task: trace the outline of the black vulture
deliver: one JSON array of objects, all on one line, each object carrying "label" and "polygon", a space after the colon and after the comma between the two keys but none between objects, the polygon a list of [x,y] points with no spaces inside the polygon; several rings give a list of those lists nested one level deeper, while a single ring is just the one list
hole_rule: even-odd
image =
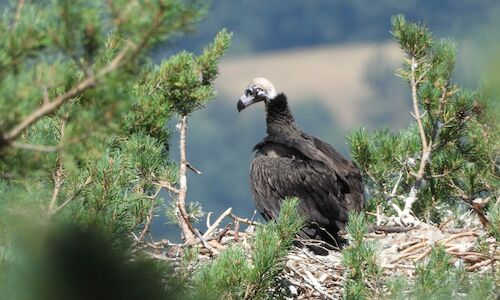
[{"label": "black vulture", "polygon": [[306,220],[306,224],[299,234],[300,238],[321,240],[331,245],[338,245],[339,238],[338,234],[339,230],[343,230],[348,219],[348,213],[352,211],[361,211],[364,207],[364,197],[362,179],[359,170],[353,162],[344,157],[328,143],[301,130],[295,123],[294,118],[289,108],[286,96],[282,93],[277,93],[271,82],[264,78],[255,78],[248,86],[238,102],[237,107],[239,112],[252,104],[263,101],[266,109],[267,135],[253,149],[256,153],[250,167],[250,185],[256,207],[266,221],[276,218],[279,213],[281,203],[285,197],[299,197],[299,212]]}]

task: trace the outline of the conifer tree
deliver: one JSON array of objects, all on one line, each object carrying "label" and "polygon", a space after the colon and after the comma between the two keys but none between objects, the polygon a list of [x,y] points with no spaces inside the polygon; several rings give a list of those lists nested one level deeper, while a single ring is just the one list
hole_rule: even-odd
[{"label": "conifer tree", "polygon": [[[30,256],[19,250],[19,239],[36,240],[50,233],[53,224],[76,223],[79,227],[98,229],[113,244],[128,244],[133,233],[139,241],[144,238],[156,208],[164,200],[157,197],[161,188],[173,188],[186,165],[185,160],[178,166],[168,160],[170,130],[165,125],[170,118],[179,117],[185,129],[187,116],[214,97],[213,81],[217,75],[217,62],[229,45],[230,34],[222,30],[200,56],[185,52],[173,56],[155,65],[147,55],[155,45],[191,30],[207,9],[203,1],[156,0],[152,1],[63,1],[19,1],[3,9],[0,25],[0,110],[0,268],[0,289],[10,285],[8,278],[18,266],[16,262]],[[36,248],[47,242],[42,239]],[[130,254],[116,254],[120,257]]]},{"label": "conifer tree", "polygon": [[392,33],[405,54],[404,66],[396,72],[409,85],[413,109],[411,113],[414,122],[407,128],[394,132],[384,129],[370,133],[364,129],[359,129],[352,132],[349,138],[350,149],[355,160],[361,167],[370,198],[368,210],[386,211],[388,215],[396,215],[396,222],[406,225],[417,223],[421,220],[436,222],[443,221],[445,216],[469,209],[474,210],[484,225],[489,227],[489,222],[484,215],[484,208],[488,203],[495,203],[498,198],[499,175],[498,162],[500,148],[498,124],[495,120],[495,110],[490,107],[497,95],[486,95],[478,91],[468,90],[453,82],[453,74],[456,57],[456,46],[451,40],[434,38],[429,30],[420,24],[408,22],[401,14],[392,18]]}]

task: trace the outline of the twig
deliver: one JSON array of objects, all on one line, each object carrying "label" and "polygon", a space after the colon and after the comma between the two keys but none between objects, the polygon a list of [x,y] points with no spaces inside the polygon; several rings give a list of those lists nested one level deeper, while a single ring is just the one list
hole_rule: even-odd
[{"label": "twig", "polygon": [[315,290],[323,296],[324,298],[329,299],[334,299],[333,297],[326,292],[325,293],[324,289],[314,277],[308,270],[303,271],[305,272],[306,276],[303,276],[299,273],[298,273],[308,284],[312,286],[314,290]]},{"label": "twig", "polygon": [[407,249],[407,248],[416,244],[420,242],[421,241],[415,240],[414,241],[410,241],[402,244],[397,247],[397,250],[400,251]]},{"label": "twig", "polygon": [[153,203],[150,208],[148,214],[146,218],[146,222],[142,231],[138,239],[140,240],[138,241],[143,241],[144,239],[145,234],[149,231],[151,222],[152,222],[154,210],[156,206],[155,205],[154,203]]},{"label": "twig", "polygon": [[486,260],[479,262],[471,266],[467,267],[466,268],[467,271],[474,271],[484,266],[486,266],[494,261],[493,259],[486,259]]},{"label": "twig", "polygon": [[179,190],[171,185],[166,181],[159,180],[161,181],[155,182],[152,183],[158,186],[166,189],[171,192],[178,194],[179,192]]},{"label": "twig", "polygon": [[60,146],[51,146],[41,145],[29,144],[17,142],[13,141],[11,144],[12,147],[25,150],[28,150],[40,152],[45,152],[49,153],[59,151],[63,148]]},{"label": "twig", "polygon": [[426,239],[413,246],[411,246],[401,251],[400,253],[409,253],[416,249],[420,248],[427,245],[428,244],[428,240]]},{"label": "twig", "polygon": [[[51,199],[48,210],[49,215],[53,214],[57,200],[64,178],[63,179],[64,173],[64,169],[63,158],[62,154],[56,159],[56,169],[54,173],[54,187]],[[60,133],[60,143],[62,143],[64,136],[64,131],[66,123],[66,117],[61,118]]]},{"label": "twig", "polygon": [[211,214],[212,216],[213,212],[208,212],[206,218],[206,225],[208,230],[211,226],[211,222],[210,218],[211,220]]},{"label": "twig", "polygon": [[368,229],[369,232],[380,231],[388,233],[398,233],[407,232],[415,229],[417,227],[412,227],[392,226],[386,226],[370,225]]},{"label": "twig", "polygon": [[234,241],[237,242],[238,242],[239,238],[239,221],[236,221],[234,225]]},{"label": "twig", "polygon": [[409,194],[404,200],[405,204],[402,213],[399,217],[404,225],[411,223],[419,222],[411,214],[412,207],[417,199],[417,195],[420,189],[421,182],[424,176],[425,170],[429,162],[433,146],[433,140],[428,141],[423,127],[422,120],[423,115],[421,115],[419,110],[417,88],[419,82],[416,78],[416,71],[417,63],[416,59],[412,55],[410,65],[411,63],[410,81],[413,110],[413,116],[415,117],[420,136],[422,147],[422,153],[419,168],[416,176],[415,183],[411,188]]},{"label": "twig", "polygon": [[432,249],[433,248],[428,247],[430,248],[427,249],[421,254],[414,259],[414,262],[417,262],[426,256],[431,253]]},{"label": "twig", "polygon": [[215,240],[218,242],[221,242],[222,239],[226,233],[227,233],[231,226],[231,224],[227,224],[225,227],[214,239]]},{"label": "twig", "polygon": [[219,217],[207,230],[203,235],[204,238],[209,238],[212,233],[220,224],[225,217],[231,214],[232,210],[232,208],[231,207],[226,210],[226,211],[222,213]]},{"label": "twig", "polygon": [[188,162],[186,162],[186,166],[191,170],[198,175],[202,175],[202,172],[198,170]]},{"label": "twig", "polygon": [[[254,226],[258,226],[262,225],[262,224],[256,221],[251,220],[244,218],[239,217],[235,215],[232,213],[230,213],[229,216],[230,217],[236,221],[246,224]],[[252,218],[253,220],[253,217]]]},{"label": "twig", "polygon": [[445,239],[439,241],[439,243],[446,245],[449,242],[454,239],[463,237],[468,236],[475,236],[478,234],[473,231],[465,231],[467,232],[462,232],[455,234],[452,235]]},{"label": "twig", "polygon": [[75,192],[64,202],[59,206],[53,210],[50,214],[53,215],[63,208],[69,203],[76,198],[83,188],[89,184],[92,180],[90,176],[89,176],[84,183],[77,188],[76,192]]}]

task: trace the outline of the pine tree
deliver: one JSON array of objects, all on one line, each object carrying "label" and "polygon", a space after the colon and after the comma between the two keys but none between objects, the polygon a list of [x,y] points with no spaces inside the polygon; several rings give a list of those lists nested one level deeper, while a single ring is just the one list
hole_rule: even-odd
[{"label": "pine tree", "polygon": [[452,41],[445,39],[435,39],[427,28],[420,24],[408,22],[401,14],[392,18],[392,34],[406,55],[403,66],[396,74],[409,84],[413,107],[411,114],[415,122],[407,128],[394,132],[384,129],[370,133],[365,129],[359,129],[352,132],[349,138],[350,148],[354,159],[361,167],[370,197],[368,211],[378,209],[390,215],[396,215],[396,222],[407,225],[417,223],[421,220],[438,223],[453,213],[459,213],[472,208],[486,227],[490,222],[484,217],[484,208],[488,203],[495,203],[498,198],[499,173],[498,160],[500,149],[498,124],[495,120],[496,110],[491,108],[496,99],[479,91],[470,91],[453,82],[453,74],[456,55],[456,46]]},{"label": "pine tree", "polygon": [[[381,129],[369,132],[365,129],[354,130],[349,137],[349,145],[354,159],[361,168],[368,197],[367,210],[376,213],[376,223],[391,222],[406,226],[423,223],[440,224],[455,217],[454,227],[482,225],[496,241],[491,252],[489,244],[483,247],[483,253],[493,257],[499,241],[499,171],[500,138],[498,129],[498,96],[489,85],[485,91],[470,91],[453,82],[453,74],[456,55],[456,46],[451,40],[435,39],[425,26],[407,21],[402,14],[392,17],[392,34],[405,54],[403,67],[396,74],[408,83],[413,109],[411,113],[415,123],[397,132]],[[494,299],[498,266],[491,264],[491,274],[468,274],[458,260],[456,265],[451,264],[450,251],[437,243],[429,251],[428,261],[415,262],[415,276],[412,280],[401,278],[386,280],[380,278],[381,270],[376,258],[376,245],[371,241],[363,241],[366,230],[364,215],[351,215],[347,229],[350,237],[350,244],[342,253],[344,264],[346,268],[345,297],[351,299],[362,299],[384,297],[394,299]],[[460,224],[460,217],[472,211],[478,224]],[[484,237],[478,237],[476,249],[481,247]]]},{"label": "pine tree", "polygon": [[[217,63],[229,45],[230,34],[222,30],[200,56],[185,52],[173,56],[155,65],[148,56],[149,51],[156,45],[190,30],[207,10],[203,1],[162,0],[158,1],[69,1],[38,2],[20,1],[4,9],[0,22],[0,110],[0,289],[15,294],[20,291],[10,278],[22,278],[13,276],[20,267],[19,262],[36,255],[23,246],[26,241],[43,254],[56,224],[63,228],[79,227],[72,236],[65,231],[56,237],[78,238],[80,231],[104,251],[109,247],[116,247],[116,257],[129,257],[131,235],[135,232],[139,240],[144,237],[156,208],[164,200],[157,197],[161,188],[174,186],[184,165],[178,166],[168,160],[170,130],[165,126],[169,119],[179,117],[185,126],[186,117],[214,97],[213,81],[217,75]],[[75,256],[93,253],[94,249],[82,247],[90,252],[75,252]],[[152,284],[164,282],[160,276],[152,280]],[[98,231],[96,238],[84,228]],[[152,267],[148,272],[158,272],[166,276],[164,272]],[[40,264],[33,258],[31,269]],[[50,259],[50,250],[47,261],[64,264]],[[63,292],[53,297],[65,297]]]}]

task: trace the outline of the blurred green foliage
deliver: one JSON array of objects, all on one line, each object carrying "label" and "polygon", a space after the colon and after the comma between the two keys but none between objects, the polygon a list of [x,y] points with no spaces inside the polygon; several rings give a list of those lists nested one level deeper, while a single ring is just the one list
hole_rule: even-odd
[{"label": "blurred green foliage", "polygon": [[[15,250],[27,247],[21,240],[31,237],[33,245],[46,243],[51,224],[74,224],[78,231],[96,230],[107,240],[94,246],[109,247],[128,255],[127,249],[115,249],[111,244],[130,240],[133,231],[140,232],[148,215],[163,199],[154,197],[157,193],[159,180],[176,185],[177,166],[168,159],[168,139],[170,132],[166,125],[171,118],[184,116],[201,107],[215,95],[212,84],[217,74],[217,63],[229,45],[231,34],[222,30],[200,56],[185,52],[165,59],[157,66],[148,58],[148,51],[160,42],[189,31],[206,11],[206,5],[200,1],[163,0],[159,1],[60,1],[49,2],[17,2],[3,9],[0,25],[4,33],[0,38],[0,178],[0,270],[0,290],[11,288],[10,277],[25,259],[29,260],[33,253]],[[51,106],[69,90],[78,91],[59,106]],[[17,134],[11,135],[20,124],[28,124]],[[165,279],[159,270],[157,284]],[[75,238],[68,230],[69,239]],[[72,271],[69,267],[60,273]],[[12,289],[12,298],[18,290]],[[103,249],[87,249],[99,252]]]}]

